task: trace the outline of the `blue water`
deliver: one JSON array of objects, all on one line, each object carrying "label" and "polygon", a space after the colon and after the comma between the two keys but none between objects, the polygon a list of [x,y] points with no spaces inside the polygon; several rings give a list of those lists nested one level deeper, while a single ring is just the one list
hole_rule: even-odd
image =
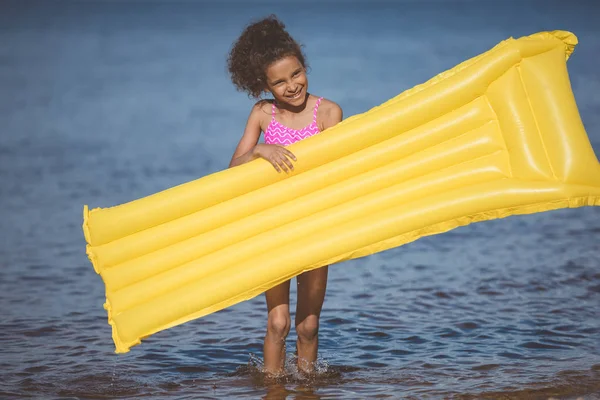
[{"label": "blue water", "polygon": [[[310,66],[310,91],[340,103],[346,116],[362,112],[492,46],[511,35],[516,37],[542,30],[573,30],[581,41],[568,65],[580,112],[596,154],[600,152],[600,8],[595,1],[533,1],[263,2],[254,7],[245,2],[162,1],[0,1],[0,397],[5,398],[267,398],[271,399],[382,398],[534,399],[561,398],[600,399],[600,208],[561,210],[470,225],[375,255],[333,266],[321,321],[319,378],[306,381],[293,376],[277,384],[265,382],[259,372],[267,309],[263,296],[155,335],[125,355],[115,355],[103,305],[105,288],[85,256],[81,206],[105,207],[136,199],[226,168],[242,132],[252,101],[231,86],[225,68],[226,54],[248,20],[276,12],[305,48]],[[294,332],[288,337],[288,353],[293,353]]]}]

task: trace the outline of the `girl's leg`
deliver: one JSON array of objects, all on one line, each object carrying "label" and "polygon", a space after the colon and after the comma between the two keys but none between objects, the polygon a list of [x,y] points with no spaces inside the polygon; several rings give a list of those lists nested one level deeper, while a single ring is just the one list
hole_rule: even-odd
[{"label": "girl's leg", "polygon": [[289,297],[290,281],[287,281],[266,291],[266,298],[268,310],[268,315],[267,332],[264,341],[263,356],[264,354],[264,367],[266,373],[275,375],[283,372],[285,361],[285,340],[289,332],[291,324],[289,309]]},{"label": "girl's leg", "polygon": [[327,282],[328,265],[314,270],[309,271],[297,276],[297,287],[298,297],[295,324],[298,338],[297,343],[298,369],[307,373],[312,373],[314,370],[314,363],[317,359],[318,345],[318,335],[319,319],[325,295]]}]

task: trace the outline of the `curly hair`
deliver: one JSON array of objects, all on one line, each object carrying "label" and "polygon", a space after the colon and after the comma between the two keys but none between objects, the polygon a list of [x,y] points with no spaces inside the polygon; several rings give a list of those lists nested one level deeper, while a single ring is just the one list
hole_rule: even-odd
[{"label": "curly hair", "polygon": [[287,56],[295,56],[303,66],[307,67],[304,54],[300,46],[285,29],[285,25],[273,14],[247,26],[232,47],[227,60],[228,69],[233,83],[239,91],[243,91],[255,98],[260,98],[261,93],[267,88],[266,70],[269,65]]}]

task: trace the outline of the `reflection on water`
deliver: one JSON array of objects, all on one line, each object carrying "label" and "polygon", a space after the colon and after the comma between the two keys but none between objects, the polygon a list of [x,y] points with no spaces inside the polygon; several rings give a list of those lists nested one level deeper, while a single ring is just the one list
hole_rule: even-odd
[{"label": "reflection on water", "polygon": [[[266,309],[263,296],[155,335],[125,355],[115,356],[103,306],[104,286],[85,257],[81,225],[81,205],[108,206],[141,197],[226,167],[243,127],[251,102],[232,88],[224,71],[225,53],[248,18],[276,11],[305,45],[312,68],[310,75],[312,91],[341,103],[347,116],[363,111],[508,37],[546,29],[568,29],[578,33],[581,42],[569,64],[574,91],[593,146],[600,150],[600,77],[597,66],[600,43],[599,11],[595,3],[437,2],[367,2],[283,5],[267,3],[252,9],[242,3],[170,2],[27,2],[5,2],[0,7],[0,232],[0,347],[0,398],[102,397],[319,399],[338,398],[577,399],[597,399],[600,388],[600,208],[581,208],[491,221],[420,240],[397,249],[333,266],[321,321],[319,375],[307,378],[296,373],[292,354],[285,377],[268,382],[260,372]],[[294,332],[288,339],[288,355],[293,353]]]}]

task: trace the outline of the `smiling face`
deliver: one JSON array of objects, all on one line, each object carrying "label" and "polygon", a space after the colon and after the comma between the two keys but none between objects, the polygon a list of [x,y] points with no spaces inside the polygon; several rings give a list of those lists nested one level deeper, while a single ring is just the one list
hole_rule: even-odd
[{"label": "smiling face", "polygon": [[308,81],[306,75],[306,70],[296,56],[287,56],[270,65],[266,70],[267,84],[268,89],[279,103],[284,103],[294,107],[301,106],[305,102],[307,97]]}]

